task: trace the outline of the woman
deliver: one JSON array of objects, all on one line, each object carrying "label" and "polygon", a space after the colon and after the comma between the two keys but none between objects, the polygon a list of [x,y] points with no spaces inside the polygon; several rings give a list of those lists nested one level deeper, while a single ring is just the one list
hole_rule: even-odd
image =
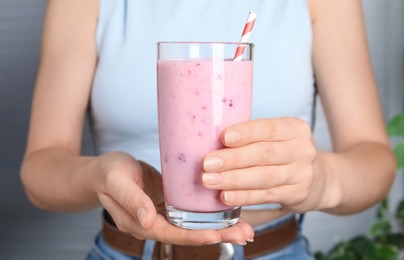
[{"label": "woman", "polygon": [[[226,255],[236,258],[283,259],[311,259],[306,242],[298,230],[294,214],[315,210],[341,215],[359,212],[373,205],[386,195],[394,178],[395,162],[386,134],[367,47],[360,0],[339,0],[207,1],[79,0],[59,1],[49,0],[45,22],[41,62],[35,89],[28,143],[21,173],[28,197],[39,208],[55,211],[82,211],[102,206],[105,210],[103,230],[96,240],[90,259],[191,258],[213,259]],[[255,43],[253,120],[224,129],[222,140],[226,148],[206,155],[201,181],[207,188],[221,190],[221,199],[226,205],[243,205],[242,222],[228,229],[198,231],[181,229],[169,224],[156,208],[162,201],[158,154],[155,79],[155,42],[160,41],[237,41],[246,16],[249,10],[257,11],[257,21],[250,40]],[[317,149],[311,134],[313,107],[316,90],[322,100],[332,136],[334,152],[322,152]],[[83,122],[89,109],[97,156],[80,156]]]}]

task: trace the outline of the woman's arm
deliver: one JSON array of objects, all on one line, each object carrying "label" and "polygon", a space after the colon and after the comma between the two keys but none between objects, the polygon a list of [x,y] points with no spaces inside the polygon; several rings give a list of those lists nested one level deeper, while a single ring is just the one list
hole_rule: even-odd
[{"label": "woman's arm", "polygon": [[98,1],[93,0],[87,1],[72,0],[74,1],[49,1],[46,12],[39,69],[33,99],[28,141],[24,160],[21,171],[21,176],[28,195],[34,204],[44,209],[70,211],[89,209],[100,205],[94,192],[91,174],[95,171],[96,157],[79,157],[85,112],[87,108],[90,93],[92,78],[96,62],[95,34],[98,12]]},{"label": "woman's arm", "polygon": [[235,125],[225,129],[222,142],[229,148],[210,153],[205,159],[202,180],[207,188],[223,190],[222,199],[227,205],[250,205],[264,203],[280,203],[290,211],[301,212],[312,210],[322,210],[336,214],[351,214],[368,208],[386,195],[394,178],[395,168],[394,157],[386,134],[375,82],[372,72],[363,23],[363,17],[359,0],[311,0],[310,5],[313,21],[314,42],[313,47],[313,62],[320,95],[325,109],[333,140],[334,148],[333,153],[324,153],[317,150],[308,124],[298,119],[292,118],[263,119]]},{"label": "woman's arm", "polygon": [[327,208],[326,203],[333,197],[339,197],[339,203],[326,211],[339,214],[352,213],[368,208],[386,195],[394,178],[395,168],[394,158],[385,129],[382,112],[375,80],[372,70],[365,30],[361,1],[357,0],[334,0],[330,1],[312,0],[314,44],[313,56],[316,79],[318,83],[319,93],[327,118],[333,142],[334,153],[322,153],[319,157],[325,175],[330,176],[323,207]]},{"label": "woman's arm", "polygon": [[158,194],[162,193],[160,175],[155,169],[125,153],[113,152],[97,157],[88,157],[80,156],[80,147],[85,113],[88,106],[93,76],[97,60],[95,38],[98,10],[98,0],[49,0],[45,22],[40,65],[33,101],[28,143],[21,171],[21,177],[28,196],[35,205],[46,210],[69,211],[81,211],[102,205],[110,213],[119,229],[142,239],[152,239],[172,244],[187,244],[198,245],[222,242],[242,243],[253,238],[254,232],[248,224],[241,222],[227,229],[217,231],[213,230],[205,230],[197,231],[181,229],[169,223],[164,216],[157,214],[152,199],[159,200]]}]

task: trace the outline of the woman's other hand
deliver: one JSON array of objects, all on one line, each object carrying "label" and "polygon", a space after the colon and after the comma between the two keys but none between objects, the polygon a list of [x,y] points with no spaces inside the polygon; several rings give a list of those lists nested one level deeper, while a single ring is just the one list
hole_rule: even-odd
[{"label": "woman's other hand", "polygon": [[297,213],[313,209],[318,206],[319,200],[310,196],[314,183],[320,180],[318,172],[317,150],[312,137],[310,126],[302,120],[287,117],[283,118],[254,120],[244,123],[237,124],[226,129],[223,134],[222,141],[227,148],[216,151],[206,156],[204,163],[205,172],[201,178],[206,188],[222,190],[221,197],[224,203],[228,205],[250,205],[268,203],[279,203],[287,209]]},{"label": "woman's other hand", "polygon": [[99,163],[100,171],[95,185],[98,197],[101,203],[111,215],[119,229],[124,232],[130,233],[139,239],[151,239],[161,241],[172,244],[195,245],[211,244],[221,242],[229,242],[243,244],[248,240],[252,239],[254,235],[252,228],[243,221],[229,228],[220,230],[188,230],[177,227],[169,223],[164,216],[165,208],[164,203],[162,179],[158,171],[149,165],[141,161],[137,161],[128,154],[120,152],[113,152],[100,157]]}]

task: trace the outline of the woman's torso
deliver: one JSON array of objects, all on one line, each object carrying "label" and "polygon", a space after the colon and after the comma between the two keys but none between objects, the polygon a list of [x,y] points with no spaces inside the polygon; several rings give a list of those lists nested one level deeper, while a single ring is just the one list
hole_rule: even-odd
[{"label": "woman's torso", "polygon": [[[233,42],[239,40],[248,12],[253,11],[257,13],[257,18],[250,41],[255,43],[254,64],[253,119],[289,116],[300,118],[311,124],[314,95],[314,82],[311,55],[312,42],[311,21],[306,0],[223,0],[219,1],[203,0],[188,1],[184,0],[161,1],[157,0],[100,0],[100,10],[97,31],[97,47],[99,59],[95,74],[91,97],[91,117],[96,149],[99,154],[114,150],[124,151],[160,169],[160,164],[157,129],[156,57],[156,41],[206,41]],[[254,207],[249,209],[264,209],[272,207],[267,205]]]}]

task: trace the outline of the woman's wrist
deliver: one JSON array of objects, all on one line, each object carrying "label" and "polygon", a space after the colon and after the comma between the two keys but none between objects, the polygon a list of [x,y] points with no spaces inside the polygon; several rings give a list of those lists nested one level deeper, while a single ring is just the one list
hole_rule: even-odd
[{"label": "woman's wrist", "polygon": [[382,143],[372,142],[362,142],[338,153],[319,153],[316,169],[320,180],[313,183],[313,191],[322,190],[317,186],[323,186],[322,192],[315,196],[319,196],[320,199],[316,209],[329,213],[341,215],[352,214],[368,208],[378,201],[383,198],[388,191],[394,176],[394,164],[391,149]]},{"label": "woman's wrist", "polygon": [[329,209],[333,209],[338,207],[342,202],[342,189],[338,180],[331,169],[334,169],[331,164],[335,164],[337,159],[337,155],[333,153],[319,152],[319,153],[314,163],[314,170],[317,177],[314,181],[312,188],[313,192],[312,197],[316,201],[314,209],[315,210],[327,211]]},{"label": "woman's wrist", "polygon": [[88,165],[87,177],[85,183],[87,184],[87,188],[90,194],[93,194],[94,198],[94,202],[95,200],[98,205],[101,205],[98,198],[99,187],[101,182],[100,183],[100,178],[103,173],[102,160],[105,155],[102,155],[91,158]]}]

